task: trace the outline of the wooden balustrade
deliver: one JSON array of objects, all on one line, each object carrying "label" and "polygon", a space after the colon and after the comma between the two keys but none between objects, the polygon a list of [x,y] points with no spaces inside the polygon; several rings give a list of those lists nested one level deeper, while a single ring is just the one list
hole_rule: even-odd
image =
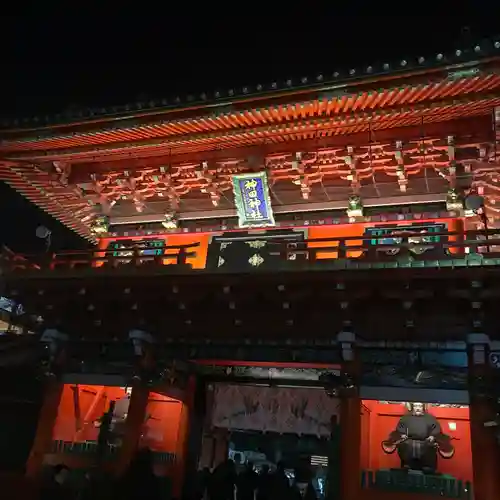
[{"label": "wooden balustrade", "polygon": [[[408,498],[406,494],[418,494],[424,500],[434,497],[453,499],[471,500],[474,498],[473,489],[471,482],[458,480],[452,477],[434,475],[414,474],[399,470],[380,470],[378,471],[362,471],[361,480],[361,485],[364,490],[377,490],[387,492],[398,492],[401,496],[400,498]],[[371,498],[365,493],[364,498]]]},{"label": "wooden balustrade", "polygon": [[146,255],[140,252],[150,249],[144,245],[138,245],[122,251],[96,249],[67,251],[34,255],[21,255],[9,256],[3,259],[4,270],[10,271],[73,269],[77,268],[100,267],[117,267],[121,265],[140,266],[151,264],[163,265],[165,260],[174,260],[174,264],[178,266],[187,266],[187,259],[196,256],[196,249],[200,244],[196,242],[191,244],[166,246],[162,248],[163,252],[157,255]]},{"label": "wooden balustrade", "polygon": [[[379,236],[365,235],[336,238],[318,238],[308,239],[301,242],[279,241],[268,241],[268,255],[280,256],[284,264],[290,267],[296,266],[307,267],[334,261],[361,261],[369,263],[376,263],[408,259],[423,261],[447,260],[475,256],[485,259],[500,259],[500,237],[498,229],[477,231],[424,233],[405,231],[400,233]],[[68,251],[38,255],[4,255],[2,261],[5,272],[63,270],[85,268],[103,268],[159,266],[169,265],[191,269],[188,259],[196,256],[201,244],[194,243],[183,245],[173,245],[162,247],[160,253],[153,255],[144,254],[144,250],[151,250],[145,245],[139,245],[121,250],[110,250],[94,249],[79,251]]]}]

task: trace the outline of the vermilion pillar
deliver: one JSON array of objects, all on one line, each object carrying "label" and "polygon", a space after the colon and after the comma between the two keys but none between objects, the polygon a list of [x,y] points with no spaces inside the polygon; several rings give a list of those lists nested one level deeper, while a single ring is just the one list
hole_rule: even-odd
[{"label": "vermilion pillar", "polygon": [[189,477],[186,477],[186,471],[195,474],[194,464],[190,463],[192,459],[191,440],[193,436],[195,415],[195,400],[197,385],[196,375],[190,374],[185,392],[184,406],[179,427],[179,438],[176,453],[176,471],[178,480],[174,485],[174,495],[180,498],[183,487],[189,492]]},{"label": "vermilion pillar", "polygon": [[340,447],[341,458],[340,462],[341,466],[341,496],[342,500],[358,500],[360,492],[361,462],[360,445],[361,447],[361,402],[357,392],[355,395],[343,397],[341,401],[340,416],[340,426],[341,430]]},{"label": "vermilion pillar", "polygon": [[49,380],[46,385],[44,399],[40,413],[38,424],[33,444],[26,466],[26,475],[30,477],[36,476],[42,468],[45,455],[49,449],[52,441],[53,428],[57,417],[59,405],[62,396],[63,384],[56,380]]},{"label": "vermilion pillar", "polygon": [[118,473],[124,472],[137,450],[144,424],[149,396],[149,388],[141,383],[137,383],[132,390],[127,418],[125,425],[125,429],[122,446],[120,452],[118,463]]},{"label": "vermilion pillar", "polygon": [[[456,242],[462,244],[465,238],[465,227],[463,218],[458,218],[453,220],[450,224],[450,231],[458,233],[456,236],[450,236],[450,242]],[[456,247],[450,247],[450,253],[454,255],[460,256],[465,254],[465,250],[463,246]]]},{"label": "vermilion pillar", "polygon": [[[495,408],[482,393],[487,392],[480,387],[472,390],[470,394],[470,420],[474,497],[483,500],[500,500],[500,451],[497,442],[494,428],[484,427],[486,422],[495,420],[496,416]],[[479,380],[488,381],[490,369],[488,357],[489,339],[485,334],[473,334],[468,337],[469,349],[469,371],[472,382]]]},{"label": "vermilion pillar", "polygon": [[[341,475],[340,488],[342,500],[359,500],[361,479],[361,402],[357,388],[351,391],[347,391],[341,398],[340,407],[340,427],[341,431],[340,444],[340,450],[341,456],[340,461]],[[342,368],[343,371],[351,376],[355,381],[359,379],[360,368],[355,349],[355,336],[351,333],[342,333],[337,337],[341,344],[344,361]]]}]

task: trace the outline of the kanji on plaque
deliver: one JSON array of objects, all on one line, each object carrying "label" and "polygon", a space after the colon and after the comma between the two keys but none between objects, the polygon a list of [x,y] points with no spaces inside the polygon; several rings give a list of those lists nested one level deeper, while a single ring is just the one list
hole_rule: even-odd
[{"label": "kanji on plaque", "polygon": [[261,172],[256,174],[243,174],[233,176],[233,186],[235,197],[235,203],[239,220],[239,227],[262,227],[275,225],[272,209],[267,180],[267,176],[265,172]]}]

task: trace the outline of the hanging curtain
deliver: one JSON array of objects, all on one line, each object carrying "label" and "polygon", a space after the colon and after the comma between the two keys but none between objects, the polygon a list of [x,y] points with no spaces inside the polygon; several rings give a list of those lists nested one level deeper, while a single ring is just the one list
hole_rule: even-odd
[{"label": "hanging curtain", "polygon": [[325,436],[330,435],[332,417],[335,416],[339,421],[339,400],[335,398],[329,398],[323,389],[307,388],[283,388],[222,384],[217,384],[214,389],[214,405],[212,415],[212,427],[266,432],[291,433],[302,435],[310,435]]}]

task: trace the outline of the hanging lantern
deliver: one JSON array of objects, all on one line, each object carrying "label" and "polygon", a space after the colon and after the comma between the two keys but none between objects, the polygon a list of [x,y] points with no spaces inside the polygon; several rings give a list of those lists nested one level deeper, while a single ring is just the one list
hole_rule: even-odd
[{"label": "hanging lantern", "polygon": [[162,221],[162,224],[165,229],[177,229],[178,227],[178,220],[176,215],[173,211],[168,213],[164,214],[164,221]]},{"label": "hanging lantern", "polygon": [[348,206],[346,212],[349,218],[363,217],[363,204],[360,196],[356,195],[350,195],[348,202]]},{"label": "hanging lantern", "polygon": [[109,228],[109,217],[105,215],[100,215],[95,218],[91,224],[90,229],[93,234],[103,234],[108,232]]},{"label": "hanging lantern", "polygon": [[463,212],[463,200],[456,188],[450,188],[447,193],[446,198],[446,207],[447,211],[452,212]]}]

